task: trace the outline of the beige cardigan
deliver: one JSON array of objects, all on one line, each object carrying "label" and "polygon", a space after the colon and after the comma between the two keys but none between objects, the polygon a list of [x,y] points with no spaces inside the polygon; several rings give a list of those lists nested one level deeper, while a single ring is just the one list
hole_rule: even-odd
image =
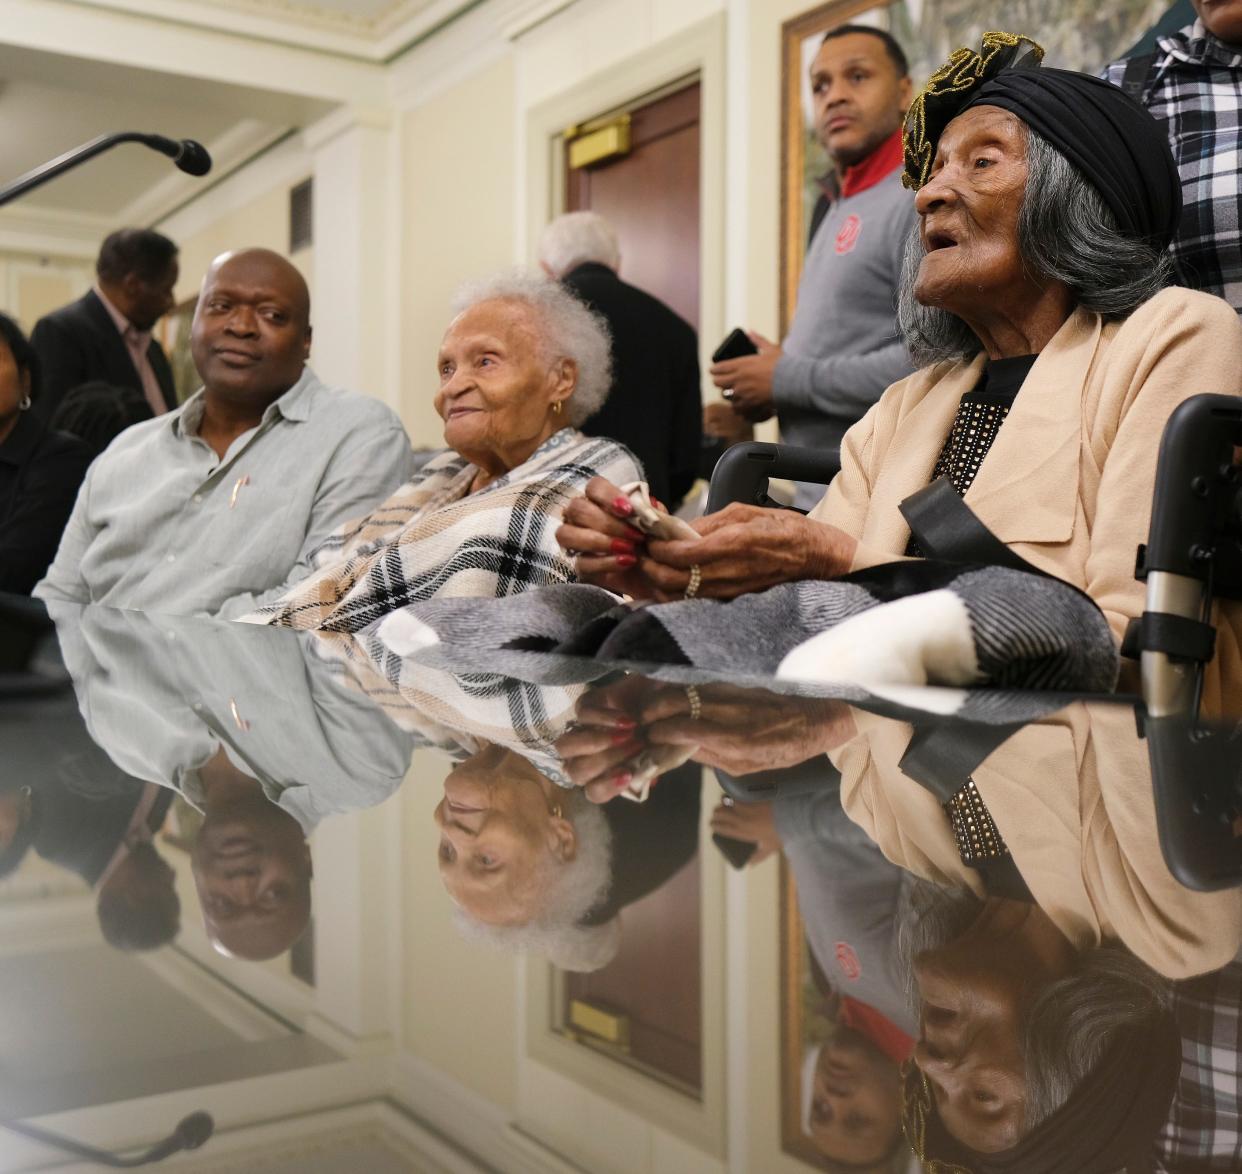
[{"label": "beige cardigan", "polygon": [[[1116,940],[1167,978],[1184,978],[1220,968],[1242,947],[1242,889],[1203,894],[1184,888],[1166,868],[1158,843],[1147,744],[1137,736],[1133,712],[1125,705],[1076,703],[1049,720],[1020,729],[971,774],[977,787],[1037,903],[1077,948],[1085,949]],[[982,895],[978,874],[961,862],[949,824],[934,795],[903,773],[898,765],[911,737],[909,725],[857,712],[858,735],[830,755],[842,773],[842,802],[847,815],[863,828],[892,862],[941,886],[969,888]]]},{"label": "beige cardigan", "polygon": [[[1041,352],[965,499],[986,526],[1029,562],[1084,589],[1102,609],[1119,640],[1129,619],[1143,611],[1144,586],[1133,578],[1137,545],[1146,541],[1159,441],[1165,422],[1179,402],[1199,392],[1242,393],[1242,325],[1229,305],[1215,296],[1172,287],[1153,297],[1124,322],[1104,324],[1094,313],[1077,310]],[[898,503],[927,484],[962,395],[974,387],[985,360],[982,354],[969,363],[944,363],[919,371],[892,386],[843,440],[840,472],[811,517],[840,527],[859,541],[854,570],[901,558],[910,537]],[[1214,617],[1218,627],[1217,654],[1205,685],[1204,702],[1207,712],[1222,712],[1219,679],[1231,681],[1226,711],[1242,714],[1242,609],[1232,603]]]}]

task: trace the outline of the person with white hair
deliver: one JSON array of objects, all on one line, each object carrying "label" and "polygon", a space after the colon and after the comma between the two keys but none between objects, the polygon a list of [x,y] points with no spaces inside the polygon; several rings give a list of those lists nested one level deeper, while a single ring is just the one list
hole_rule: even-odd
[{"label": "person with white hair", "polygon": [[539,242],[539,262],[546,275],[562,284],[608,322],[612,337],[612,393],[604,404],[583,423],[582,431],[589,435],[610,437],[628,446],[641,459],[652,494],[675,510],[696,480],[701,444],[702,410],[697,338],[694,328],[660,300],[619,278],[620,248],[612,225],[597,213],[586,211],[563,214],[546,225]]},{"label": "person with white hair", "polygon": [[[578,427],[604,403],[610,388],[609,339],[604,322],[561,286],[519,271],[469,285],[459,295],[437,358],[438,384],[434,405],[443,420],[446,449],[371,513],[345,526],[320,547],[313,559],[317,569],[271,604],[243,618],[248,622],[355,633],[406,605],[434,597],[501,597],[539,586],[576,581],[573,562],[556,544],[555,535],[564,507],[593,476],[605,475],[620,484],[641,479],[643,473],[633,454],[612,440],[588,438]],[[616,545],[618,556],[636,549],[639,532]]]}]

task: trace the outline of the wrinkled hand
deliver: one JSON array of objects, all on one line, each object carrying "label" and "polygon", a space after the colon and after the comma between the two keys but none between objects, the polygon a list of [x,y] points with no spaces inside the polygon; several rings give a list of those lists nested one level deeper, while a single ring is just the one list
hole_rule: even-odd
[{"label": "wrinkled hand", "polygon": [[782,847],[776,830],[771,803],[766,803],[719,805],[712,812],[710,823],[713,834],[755,844],[758,850],[747,860],[747,867],[753,867],[761,863]]},{"label": "wrinkled hand", "polygon": [[640,599],[653,598],[652,590],[639,564],[646,556],[646,535],[625,520],[633,516],[633,507],[619,487],[601,476],[588,481],[584,494],[569,502],[556,535],[557,543],[568,553],[575,555],[575,568],[580,581],[603,587],[616,593]]},{"label": "wrinkled hand", "polygon": [[855,735],[854,721],[849,706],[831,700],[780,696],[760,690],[721,684],[698,685],[699,717],[691,717],[690,693],[686,688],[631,675],[619,682],[589,691],[578,702],[575,726],[555,744],[571,780],[594,802],[607,802],[629,783],[635,759],[649,746],[680,746],[690,748],[695,761],[739,777],[759,771],[792,766],[832,750]]},{"label": "wrinkled hand", "polygon": [[752,424],[743,417],[728,402],[714,402],[705,405],[702,425],[705,435],[714,439],[719,439],[731,444],[753,440],[754,432]]},{"label": "wrinkled hand", "polygon": [[713,364],[709,370],[713,383],[723,390],[731,390],[730,404],[746,419],[756,422],[769,418],[774,412],[773,385],[775,367],[783,353],[780,346],[754,331],[747,334],[758,349],[758,353]]},{"label": "wrinkled hand", "polygon": [[690,523],[702,536],[699,540],[649,541],[640,567],[655,599],[665,601],[683,598],[693,565],[700,567],[699,597],[727,600],[784,583],[806,579],[832,579],[849,572],[857,542],[840,529],[812,520],[796,512],[734,503],[719,511]]}]

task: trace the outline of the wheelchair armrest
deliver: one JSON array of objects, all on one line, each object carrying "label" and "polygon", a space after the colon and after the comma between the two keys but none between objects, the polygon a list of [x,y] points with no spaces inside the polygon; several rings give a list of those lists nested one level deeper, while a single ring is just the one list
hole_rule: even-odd
[{"label": "wheelchair armrest", "polygon": [[712,513],[735,501],[763,506],[769,479],[777,478],[828,485],[839,469],[839,450],[810,448],[757,442],[744,442],[732,446],[725,451],[713,469],[705,512]]}]

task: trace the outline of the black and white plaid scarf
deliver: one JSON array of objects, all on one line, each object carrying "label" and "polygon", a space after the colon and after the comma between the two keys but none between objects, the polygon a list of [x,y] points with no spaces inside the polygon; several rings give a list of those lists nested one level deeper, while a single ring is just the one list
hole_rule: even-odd
[{"label": "black and white plaid scarf", "polygon": [[469,489],[478,469],[453,450],[436,458],[367,517],[344,527],[316,552],[317,571],[276,601],[243,618],[248,622],[356,633],[396,609],[435,597],[500,598],[540,586],[576,581],[573,562],[554,541],[564,508],[597,475],[619,484],[642,476],[634,457],[621,445],[564,428],[543,443],[526,462],[474,494]]}]

